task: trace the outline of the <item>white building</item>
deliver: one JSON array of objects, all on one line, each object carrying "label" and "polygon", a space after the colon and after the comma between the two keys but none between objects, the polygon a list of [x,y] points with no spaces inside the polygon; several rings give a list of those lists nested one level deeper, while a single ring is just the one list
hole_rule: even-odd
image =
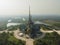
[{"label": "white building", "polygon": [[9,23],[8,22],[7,27],[14,26],[20,25],[22,23]]}]

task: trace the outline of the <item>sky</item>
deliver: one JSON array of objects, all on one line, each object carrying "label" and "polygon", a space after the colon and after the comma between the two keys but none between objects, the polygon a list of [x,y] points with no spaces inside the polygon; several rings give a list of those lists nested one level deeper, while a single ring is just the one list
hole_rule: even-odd
[{"label": "sky", "polygon": [[29,11],[29,5],[30,3],[31,10],[31,14],[36,14],[34,15],[41,14],[46,15],[47,14],[51,14],[60,15],[60,0],[0,0],[0,16],[4,16],[15,15],[27,15]]}]

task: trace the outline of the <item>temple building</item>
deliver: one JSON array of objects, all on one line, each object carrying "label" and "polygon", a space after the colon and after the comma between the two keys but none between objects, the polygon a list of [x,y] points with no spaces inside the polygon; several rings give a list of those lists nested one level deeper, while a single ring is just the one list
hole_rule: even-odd
[{"label": "temple building", "polygon": [[40,31],[40,25],[38,24],[34,24],[36,23],[32,21],[32,17],[30,11],[30,4],[29,6],[29,19],[27,24],[20,25],[20,30],[24,33],[28,35],[32,38],[33,38],[37,37],[37,35]]}]

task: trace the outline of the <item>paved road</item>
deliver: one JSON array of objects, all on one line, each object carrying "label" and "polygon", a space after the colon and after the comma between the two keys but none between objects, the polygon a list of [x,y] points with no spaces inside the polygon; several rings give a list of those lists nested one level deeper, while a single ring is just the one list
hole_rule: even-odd
[{"label": "paved road", "polygon": [[18,28],[17,30],[13,31],[3,30],[5,31],[0,31],[0,33],[6,32],[7,34],[7,32],[11,33],[14,32],[14,36],[18,39],[26,41],[26,45],[33,45],[33,42],[34,40],[30,38],[29,39],[22,37],[21,37],[17,34],[20,32]]},{"label": "paved road", "polygon": [[33,42],[34,40],[30,38],[28,40],[27,38],[18,36],[19,31],[20,33],[19,29],[15,31],[14,32],[14,36],[18,39],[20,39],[26,41],[26,45],[33,45]]},{"label": "paved road", "polygon": [[56,32],[60,35],[60,30],[57,31],[57,30],[45,31],[43,29],[39,30],[44,33],[51,33],[55,31]]},{"label": "paved road", "polygon": [[33,41],[35,40],[32,39],[27,39],[26,41],[26,45],[33,45]]},{"label": "paved road", "polygon": [[[21,37],[17,34],[20,32],[18,28],[17,30],[13,31],[3,30],[5,31],[0,31],[0,33],[6,32],[7,34],[7,32],[11,33],[14,32],[14,36],[18,39],[26,41],[26,45],[33,45],[33,42],[34,40],[30,38],[28,39],[24,37]],[[60,36],[60,31],[53,30],[53,31],[45,31],[41,29],[40,31],[44,33],[52,33],[50,32],[56,31]],[[45,34],[43,34],[41,37],[41,38],[45,36]]]}]

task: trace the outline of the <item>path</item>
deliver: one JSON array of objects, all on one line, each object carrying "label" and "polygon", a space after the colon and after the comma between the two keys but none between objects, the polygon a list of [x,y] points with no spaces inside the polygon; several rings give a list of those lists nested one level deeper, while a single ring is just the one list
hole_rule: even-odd
[{"label": "path", "polygon": [[14,32],[14,36],[18,39],[26,41],[26,45],[33,45],[33,42],[34,40],[30,38],[29,39],[25,38],[19,36],[18,33],[20,32],[18,28],[17,30],[13,31],[3,30],[5,31],[0,31],[0,33],[6,32],[7,34],[7,32],[11,33]]},{"label": "path", "polygon": [[26,41],[26,45],[33,45],[33,42],[34,40],[30,38],[29,39],[18,36],[19,31],[20,33],[19,29],[15,31],[14,32],[14,36],[18,39]]},{"label": "path", "polygon": [[49,30],[45,31],[43,29],[39,30],[44,33],[51,33],[55,31],[56,32],[60,35],[60,30],[55,30],[47,31]]},{"label": "path", "polygon": [[35,40],[32,39],[27,39],[26,41],[26,45],[33,45],[33,41]]},{"label": "path", "polygon": [[[33,45],[33,42],[34,40],[30,38],[29,39],[25,38],[19,36],[18,33],[20,32],[18,28],[17,30],[13,31],[3,30],[5,31],[0,31],[0,33],[6,32],[7,34],[7,32],[11,33],[14,32],[14,36],[18,39],[26,41],[26,45]],[[56,32],[60,35],[60,31],[52,30],[54,31],[44,31],[43,29],[39,30],[44,33],[43,34],[40,38],[43,38],[45,35],[45,33],[51,33],[55,31]]]}]

